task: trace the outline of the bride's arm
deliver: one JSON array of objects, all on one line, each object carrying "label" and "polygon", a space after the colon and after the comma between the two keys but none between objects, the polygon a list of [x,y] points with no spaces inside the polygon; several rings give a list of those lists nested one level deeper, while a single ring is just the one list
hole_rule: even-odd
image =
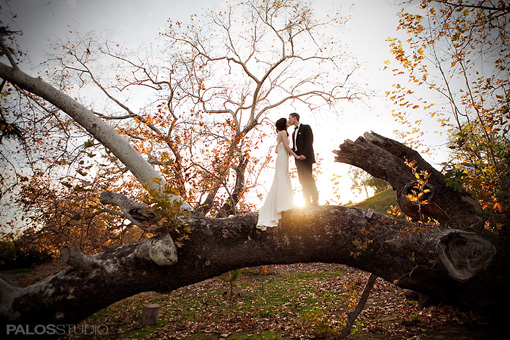
[{"label": "bride's arm", "polygon": [[298,156],[291,148],[289,144],[289,143],[286,131],[280,131],[279,134],[279,138],[281,139],[285,149],[289,154],[297,158]]}]

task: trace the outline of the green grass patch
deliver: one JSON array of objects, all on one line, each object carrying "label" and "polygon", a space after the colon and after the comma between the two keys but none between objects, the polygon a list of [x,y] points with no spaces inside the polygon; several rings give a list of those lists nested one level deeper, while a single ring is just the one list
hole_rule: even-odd
[{"label": "green grass patch", "polygon": [[164,320],[158,320],[155,324],[151,326],[139,327],[134,328],[123,332],[122,335],[127,338],[134,339],[146,339],[157,330],[161,328],[167,322]]},{"label": "green grass patch", "polygon": [[[179,289],[169,294],[143,293],[116,303],[92,316],[84,322],[109,326],[111,338],[157,338],[159,334],[175,334],[175,338],[194,339],[216,339],[218,334],[214,325],[231,325],[233,331],[220,336],[225,339],[290,339],[289,330],[282,326],[292,320],[296,329],[291,330],[302,334],[304,338],[331,333],[335,330],[328,322],[342,317],[342,312],[346,307],[346,297],[330,287],[346,274],[346,268],[339,266],[333,271],[296,272],[272,274],[259,274],[249,271],[235,282],[233,299],[230,299],[230,284],[217,278],[207,281],[206,285],[199,288],[192,286]],[[151,327],[141,326],[141,311],[144,303],[157,303],[161,304],[159,322]],[[338,284],[337,288],[342,289],[343,285]],[[187,336],[178,336],[182,332]]]},{"label": "green grass patch", "polygon": [[[391,216],[387,211],[391,209],[390,207],[391,205],[399,207],[396,200],[396,194],[394,190],[390,188],[367,199],[361,202],[352,205],[350,206],[366,210],[371,209],[378,213]],[[403,213],[401,216],[396,219],[405,220],[405,216]]]},{"label": "green grass patch", "polygon": [[196,333],[185,338],[182,340],[215,340],[219,339],[234,340],[242,340],[246,339],[257,340],[263,340],[267,339],[278,340],[290,339],[284,336],[278,332],[269,331],[265,331],[260,334],[255,334],[247,332],[242,332],[228,335],[226,337],[219,334],[211,333],[204,333],[202,332]]}]

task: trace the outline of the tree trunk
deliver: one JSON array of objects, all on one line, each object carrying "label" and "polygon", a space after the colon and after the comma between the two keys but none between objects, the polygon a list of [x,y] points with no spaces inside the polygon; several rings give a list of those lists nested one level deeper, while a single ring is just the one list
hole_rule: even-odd
[{"label": "tree trunk", "polygon": [[354,310],[348,314],[348,318],[345,326],[340,332],[336,339],[337,340],[343,339],[350,335],[352,328],[356,319],[362,311],[368,299],[370,293],[377,279],[377,275],[371,274],[366,284],[358,302]]},{"label": "tree trunk", "polygon": [[149,326],[156,324],[157,320],[159,316],[159,311],[160,305],[158,304],[145,304],[143,307],[141,321],[142,325]]},{"label": "tree trunk", "polygon": [[[1,279],[1,306],[0,315],[4,322],[17,324],[74,323],[117,301],[143,291],[166,292],[213,277],[234,269],[267,264],[284,264],[304,262],[341,263],[370,272],[402,287],[412,289],[447,302],[473,307],[494,307],[501,298],[495,293],[502,290],[504,282],[497,279],[500,268],[488,256],[485,262],[486,268],[478,270],[470,280],[460,281],[453,279],[441,261],[436,245],[441,242],[447,246],[465,235],[465,231],[434,229],[427,233],[410,234],[402,231],[411,225],[374,213],[369,218],[362,209],[328,206],[307,210],[296,209],[285,213],[279,227],[263,232],[256,229],[257,214],[253,213],[222,219],[209,219],[193,215],[187,222],[192,231],[190,237],[179,250],[179,261],[172,265],[156,261],[161,257],[148,252],[154,239],[115,248],[100,254],[89,256],[87,261],[73,261],[73,263],[88,263],[83,267],[70,267],[29,287],[19,288]],[[488,282],[492,283],[492,289],[482,289]],[[165,238],[156,241],[164,244]],[[365,240],[367,246],[360,246]]]},{"label": "tree trunk", "polygon": [[225,202],[221,209],[224,216],[236,215],[237,205],[245,190],[245,173],[249,160],[250,159],[245,157],[241,154],[238,164],[235,169],[236,179],[235,185],[229,197]]}]

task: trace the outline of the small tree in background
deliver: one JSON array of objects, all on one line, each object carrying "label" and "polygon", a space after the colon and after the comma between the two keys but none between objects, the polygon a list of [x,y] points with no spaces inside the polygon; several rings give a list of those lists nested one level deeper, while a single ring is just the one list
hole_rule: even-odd
[{"label": "small tree in background", "polygon": [[354,167],[350,167],[348,171],[349,176],[352,182],[351,190],[356,190],[360,195],[363,190],[365,192],[366,198],[370,198],[368,189],[372,189],[374,194],[379,193],[389,188],[390,188],[389,184],[385,181],[381,179],[374,177],[365,171],[359,168]]}]

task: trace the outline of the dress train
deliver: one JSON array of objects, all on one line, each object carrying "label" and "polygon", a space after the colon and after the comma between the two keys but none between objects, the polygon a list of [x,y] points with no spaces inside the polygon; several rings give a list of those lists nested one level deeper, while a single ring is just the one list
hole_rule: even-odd
[{"label": "dress train", "polygon": [[284,147],[283,142],[280,142],[278,146],[278,153],[275,164],[275,173],[273,182],[263,205],[259,211],[259,215],[257,224],[257,228],[261,230],[265,230],[269,227],[276,227],[281,217],[281,212],[294,208],[293,192],[289,172],[289,156]]}]

